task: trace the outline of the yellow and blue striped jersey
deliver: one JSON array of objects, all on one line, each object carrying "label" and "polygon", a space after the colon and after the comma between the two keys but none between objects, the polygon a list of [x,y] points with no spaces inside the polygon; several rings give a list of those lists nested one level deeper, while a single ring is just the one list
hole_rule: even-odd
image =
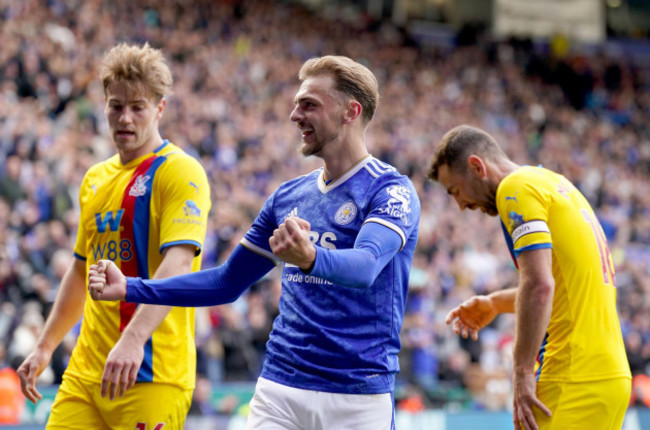
[{"label": "yellow and blue striped jersey", "polygon": [[616,289],[613,264],[604,233],[589,203],[573,184],[561,175],[540,167],[524,166],[509,174],[500,184],[497,190],[497,206],[508,244],[515,260],[521,252],[542,248],[552,248],[552,268],[555,284],[552,314],[538,357],[537,375],[538,381],[580,382],[630,376],[616,305]]},{"label": "yellow and blue striped jersey", "polygon": [[[193,271],[200,270],[200,252],[206,232],[207,216],[211,206],[208,180],[204,170],[198,162],[172,143],[166,141],[154,151],[123,165],[117,155],[90,168],[83,179],[79,196],[81,212],[74,252],[76,257],[86,261],[86,268],[100,259],[109,259],[115,262],[125,275],[149,278],[154,275],[163,258],[162,252],[168,247],[180,244],[190,244],[196,247],[196,256],[193,262]],[[173,384],[188,389],[194,387],[195,373],[194,308],[173,308],[145,345],[145,356],[137,377],[137,382],[157,382]],[[100,381],[107,356],[135,312],[136,304],[124,302],[106,302],[94,301],[87,295],[80,334],[67,369],[68,373],[83,379],[96,382]]]}]

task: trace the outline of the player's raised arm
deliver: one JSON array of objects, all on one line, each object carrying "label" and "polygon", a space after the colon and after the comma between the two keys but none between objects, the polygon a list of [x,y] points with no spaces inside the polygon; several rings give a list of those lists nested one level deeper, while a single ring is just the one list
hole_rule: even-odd
[{"label": "player's raised arm", "polygon": [[136,303],[185,307],[208,306],[230,303],[234,301],[252,284],[261,278],[275,266],[275,262],[265,256],[260,255],[239,244],[233,251],[227,260],[220,266],[195,272],[162,279],[144,279],[137,277],[125,277],[115,264],[107,260],[101,260],[99,264],[90,268],[88,289],[93,299],[110,301],[121,300]]},{"label": "player's raised arm", "polygon": [[88,287],[91,297],[95,300],[113,301],[120,300],[125,300],[126,296],[126,278],[115,264],[109,260],[99,260],[98,263],[90,266],[88,277]]}]

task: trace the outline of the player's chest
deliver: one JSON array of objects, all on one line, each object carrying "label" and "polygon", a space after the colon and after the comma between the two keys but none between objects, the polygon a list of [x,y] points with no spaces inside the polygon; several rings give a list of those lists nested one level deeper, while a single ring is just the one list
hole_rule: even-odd
[{"label": "player's chest", "polygon": [[123,205],[124,200],[129,196],[133,183],[132,179],[133,175],[133,171],[128,171],[106,175],[98,176],[96,179],[90,180],[82,198],[83,207],[93,212],[119,208]]},{"label": "player's chest", "polygon": [[366,196],[358,196],[353,193],[340,192],[335,194],[309,193],[287,197],[276,208],[276,221],[278,225],[291,215],[307,220],[310,224],[310,237],[313,243],[329,249],[338,249],[352,247],[357,234],[368,212]]},{"label": "player's chest", "polygon": [[100,232],[117,231],[121,224],[137,215],[138,200],[148,200],[151,194],[145,182],[150,182],[150,178],[146,177],[139,178],[134,176],[134,170],[125,170],[97,176],[89,180],[81,198],[83,221],[87,229],[91,231],[96,230]]}]

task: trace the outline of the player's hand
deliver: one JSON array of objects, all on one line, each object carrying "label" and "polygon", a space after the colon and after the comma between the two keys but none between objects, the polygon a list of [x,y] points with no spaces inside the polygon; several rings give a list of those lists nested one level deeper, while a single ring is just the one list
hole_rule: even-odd
[{"label": "player's hand", "polygon": [[88,287],[90,295],[94,300],[102,300],[106,301],[125,300],[126,296],[126,278],[115,264],[109,260],[100,260],[95,264],[91,265],[89,269],[88,280]]},{"label": "player's hand", "polygon": [[539,430],[533,411],[533,407],[537,407],[546,415],[550,417],[552,412],[536,397],[536,381],[534,372],[523,372],[515,371],[513,382],[513,422],[515,430]]},{"label": "player's hand", "polygon": [[287,263],[295,265],[304,270],[309,270],[312,266],[315,260],[316,254],[316,250],[310,239],[310,225],[308,221],[297,217],[288,217],[278,228],[274,230],[273,235],[269,240],[270,247],[273,253],[282,260]]},{"label": "player's hand", "polygon": [[474,340],[478,340],[478,332],[484,327],[494,320],[498,313],[496,308],[488,296],[482,296],[478,295],[471,298],[462,303],[447,314],[446,323],[451,324],[454,333],[458,334],[465,338],[469,336]]},{"label": "player's hand", "polygon": [[101,381],[101,396],[105,398],[108,393],[110,399],[113,401],[118,394],[121,398],[128,389],[132,388],[136,381],[138,372],[144,357],[144,351],[142,345],[137,342],[133,341],[128,337],[123,336],[118,341],[108,355]]},{"label": "player's hand", "polygon": [[30,353],[17,370],[18,375],[21,383],[21,389],[26,398],[35,403],[42,398],[42,396],[35,386],[36,378],[44,371],[51,359],[51,354],[46,353],[37,347],[35,350]]}]

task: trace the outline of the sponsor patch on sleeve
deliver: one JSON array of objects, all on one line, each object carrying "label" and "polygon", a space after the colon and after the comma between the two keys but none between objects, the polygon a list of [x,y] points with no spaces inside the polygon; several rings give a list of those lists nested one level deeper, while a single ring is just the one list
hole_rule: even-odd
[{"label": "sponsor patch on sleeve", "polygon": [[534,233],[551,233],[546,222],[539,220],[532,221],[526,222],[518,226],[513,230],[512,235],[512,240],[514,244],[522,237],[529,234]]},{"label": "sponsor patch on sleeve", "polygon": [[412,212],[411,203],[411,193],[408,187],[400,185],[393,185],[386,188],[386,191],[389,196],[384,206],[377,211],[382,214],[391,217],[400,219],[405,225],[409,225],[409,219],[408,215]]}]

